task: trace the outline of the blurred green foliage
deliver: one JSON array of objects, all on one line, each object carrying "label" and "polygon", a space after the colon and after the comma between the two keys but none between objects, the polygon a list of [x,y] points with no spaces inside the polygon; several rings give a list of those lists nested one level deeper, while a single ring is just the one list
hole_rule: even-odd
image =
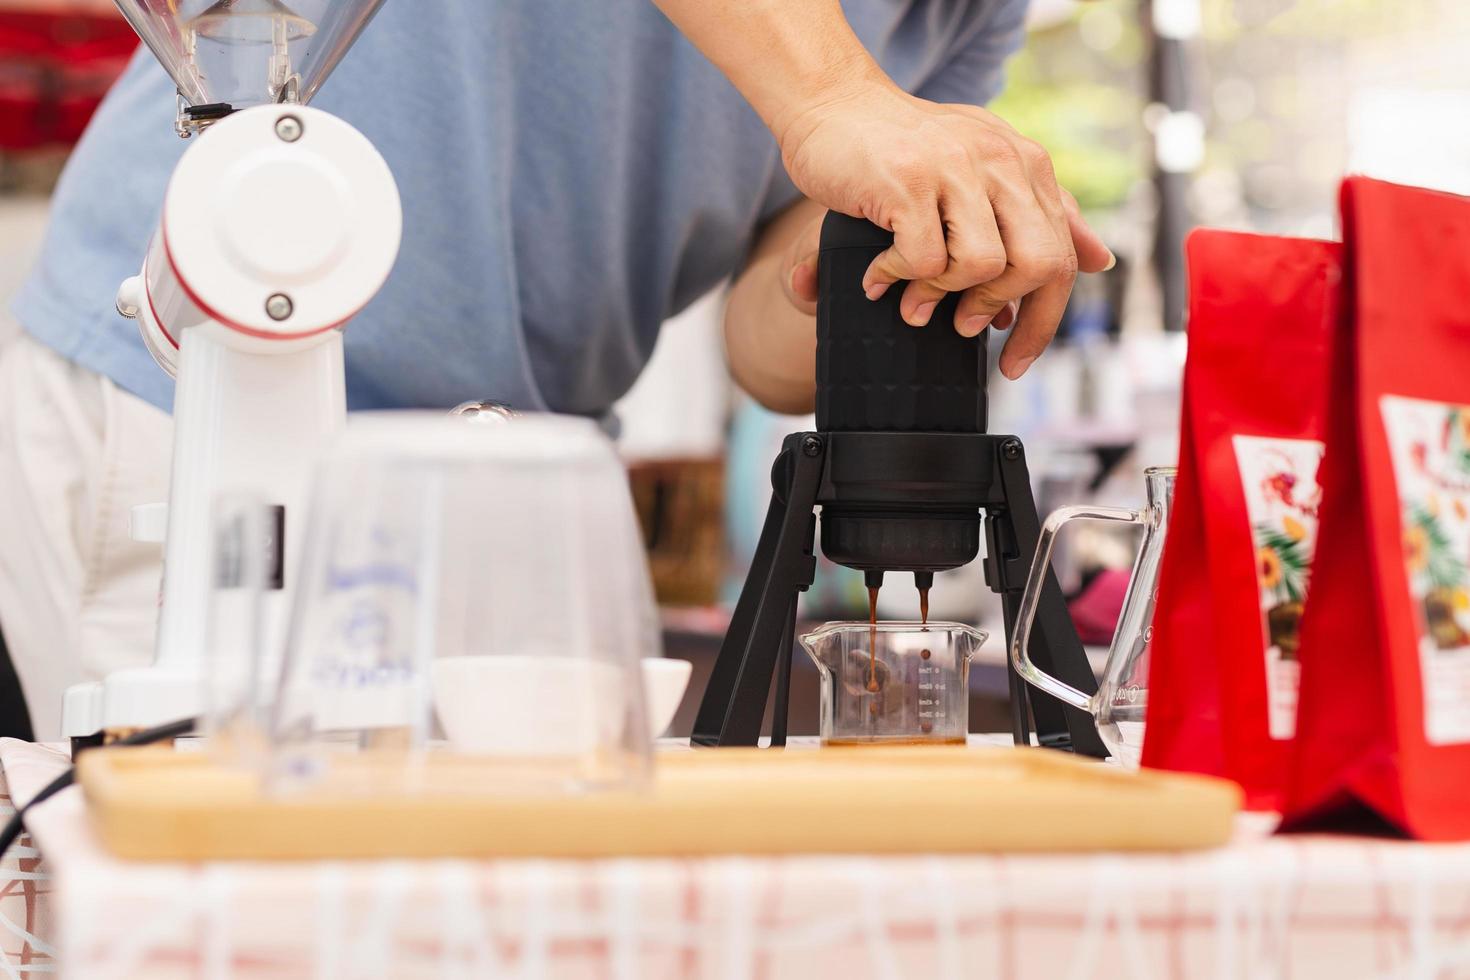
[{"label": "blurred green foliage", "polygon": [[[1354,98],[1373,89],[1466,88],[1462,40],[1470,28],[1470,0],[1201,0],[1202,36],[1184,48],[1192,108],[1204,118],[1207,143],[1200,193],[1193,198],[1202,220],[1320,234],[1333,211],[1335,184],[1350,162],[1349,117]],[[1114,210],[1152,170],[1152,140],[1144,124],[1148,87],[1148,0],[1090,0],[1051,11],[1009,66],[1009,85],[990,108],[1051,151],[1061,181],[1088,211]]]},{"label": "blurred green foliage", "polygon": [[1249,40],[1255,32],[1274,37],[1302,37],[1317,40],[1358,38],[1401,29],[1415,21],[1426,21],[1454,5],[1463,6],[1463,0],[1202,0],[1205,36],[1211,43],[1226,44]]},{"label": "blurred green foliage", "polygon": [[[1102,0],[1046,29],[1033,32],[1025,49],[1009,63],[1007,89],[990,107],[1027,136],[1045,145],[1052,154],[1060,182],[1072,192],[1086,211],[1108,210],[1120,204],[1135,181],[1147,175],[1149,144],[1141,123],[1145,45],[1137,23],[1136,0]],[[1097,19],[1092,25],[1078,24],[1083,16]],[[1109,43],[1099,45],[1098,36]]]}]

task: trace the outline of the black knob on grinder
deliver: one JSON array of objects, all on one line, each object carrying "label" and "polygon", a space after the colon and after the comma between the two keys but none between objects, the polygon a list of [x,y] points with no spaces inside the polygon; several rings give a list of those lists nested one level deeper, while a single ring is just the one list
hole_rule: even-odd
[{"label": "black knob on grinder", "polygon": [[873,259],[893,244],[893,234],[871,223],[832,212],[824,221],[820,245],[816,372],[818,431],[834,434],[829,440],[828,481],[833,494],[822,502],[822,551],[833,561],[859,570],[933,572],[968,564],[979,552],[980,517],[973,493],[974,473],[951,471],[934,441],[914,437],[927,434],[980,434],[986,430],[986,331],[976,338],[962,338],[952,326],[958,295],[940,301],[927,326],[915,329],[902,319],[899,306],[905,283],[895,283],[877,302],[867,299],[861,281]]},{"label": "black knob on grinder", "polygon": [[872,260],[893,244],[893,234],[867,221],[832,212],[825,219],[821,235],[817,324],[817,428],[822,431],[908,431],[984,433],[987,423],[985,331],[979,338],[963,338],[952,328],[959,295],[950,295],[940,302],[926,327],[912,328],[902,318],[899,305],[905,283],[895,283],[877,302],[867,299],[861,283]]}]

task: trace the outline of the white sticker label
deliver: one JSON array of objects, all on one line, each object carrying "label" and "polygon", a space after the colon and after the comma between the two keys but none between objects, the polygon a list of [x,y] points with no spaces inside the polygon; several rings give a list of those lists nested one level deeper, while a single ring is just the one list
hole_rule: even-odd
[{"label": "white sticker label", "polygon": [[1470,407],[1392,396],[1380,400],[1400,505],[1404,566],[1414,610],[1423,690],[1426,739],[1432,744],[1470,743]]},{"label": "white sticker label", "polygon": [[1236,435],[1233,440],[1250,526],[1261,619],[1270,737],[1283,741],[1295,735],[1300,671],[1298,656],[1301,620],[1317,538],[1321,492],[1316,478],[1325,447],[1320,441]]}]

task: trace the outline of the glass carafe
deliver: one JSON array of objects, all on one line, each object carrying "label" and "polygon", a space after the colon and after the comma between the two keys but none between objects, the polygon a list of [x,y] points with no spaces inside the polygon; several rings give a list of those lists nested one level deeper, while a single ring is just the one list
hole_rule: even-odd
[{"label": "glass carafe", "polygon": [[[1136,767],[1141,750],[1147,705],[1149,654],[1159,575],[1177,470],[1169,466],[1146,469],[1147,505],[1141,510],[1085,506],[1063,507],[1049,516],[1043,527],[1020,605],[1010,652],[1011,661],[1020,676],[1035,687],[1094,716],[1100,736],[1117,762]],[[1057,535],[1066,524],[1078,520],[1141,524],[1144,533],[1097,693],[1090,696],[1037,668],[1029,655],[1029,639]]]},{"label": "glass carafe", "polygon": [[801,642],[818,666],[821,676],[819,732],[823,745],[965,743],[968,727],[968,664],[987,636],[984,632],[962,624],[941,622],[834,622],[801,637]]}]

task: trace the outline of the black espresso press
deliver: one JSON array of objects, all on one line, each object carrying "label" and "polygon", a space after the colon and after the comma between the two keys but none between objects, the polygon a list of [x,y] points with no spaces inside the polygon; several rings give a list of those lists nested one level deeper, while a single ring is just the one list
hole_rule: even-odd
[{"label": "black espresso press", "polygon": [[[755,556],[698,712],[691,742],[706,746],[757,745],[773,676],[777,685],[771,744],[785,744],[790,673],[799,595],[814,582],[816,508],[821,507],[821,549],[831,561],[863,571],[871,588],[881,584],[885,572],[910,572],[924,589],[935,573],[967,564],[979,556],[983,513],[985,582],[1002,597],[1007,641],[1014,630],[1018,606],[1040,531],[1022,443],[1014,436],[987,435],[986,336],[963,338],[950,326],[958,299],[952,295],[939,304],[928,328],[912,328],[901,318],[897,285],[876,302],[866,299],[861,281],[873,258],[892,245],[893,234],[861,220],[830,212],[820,235],[816,430],[787,436],[772,471],[773,494]],[[1018,744],[1029,744],[1032,721],[1040,744],[1096,757],[1107,755],[1090,715],[1025,686],[1008,666],[1013,734]],[[1096,682],[1053,575],[1043,592],[1030,647],[1032,660],[1079,690],[1096,691]]]}]

